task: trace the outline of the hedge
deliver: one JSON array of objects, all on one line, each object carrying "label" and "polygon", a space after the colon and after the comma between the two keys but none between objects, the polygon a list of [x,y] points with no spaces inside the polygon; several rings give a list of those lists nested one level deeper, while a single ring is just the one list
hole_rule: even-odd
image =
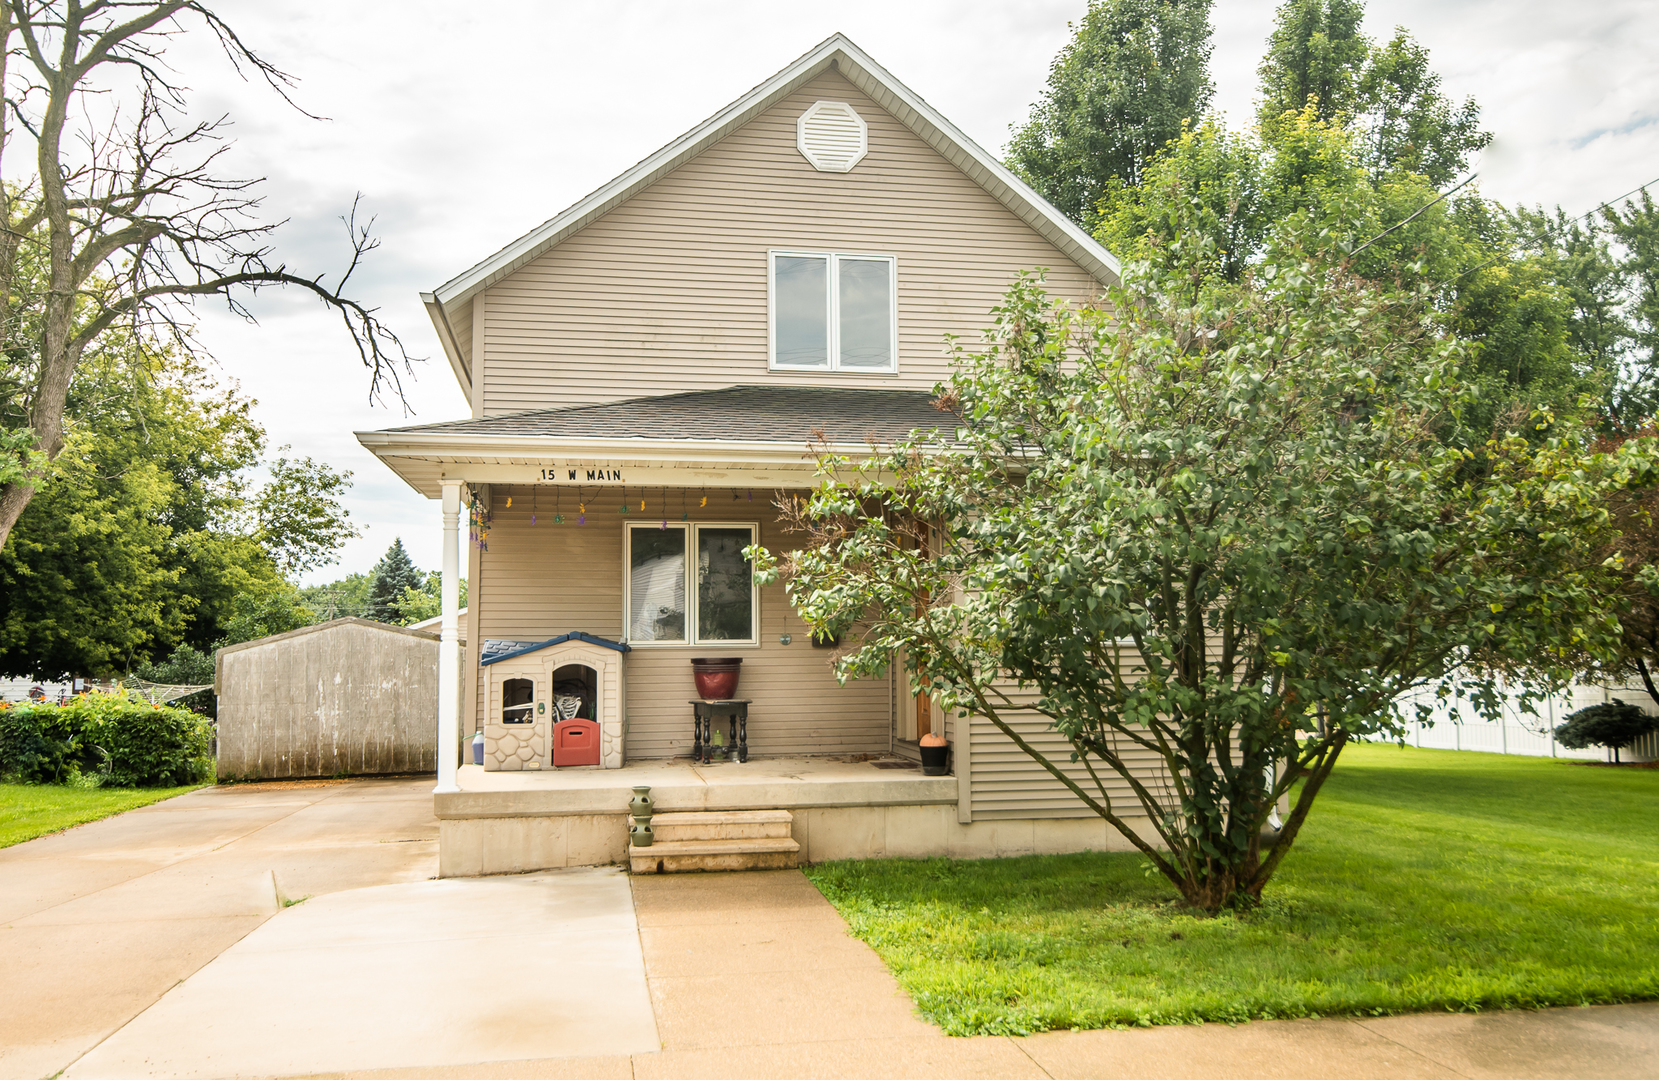
[{"label": "hedge", "polygon": [[32,704],[0,708],[0,778],[35,783],[95,782],[110,787],[168,787],[209,781],[213,776],[212,725],[206,718],[185,709],[151,705],[125,695],[96,693],[79,696],[66,705]]}]

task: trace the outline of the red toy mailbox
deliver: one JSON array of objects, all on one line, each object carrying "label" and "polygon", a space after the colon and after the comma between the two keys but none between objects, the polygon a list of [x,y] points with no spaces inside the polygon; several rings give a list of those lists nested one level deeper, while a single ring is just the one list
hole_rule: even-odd
[{"label": "red toy mailbox", "polygon": [[554,725],[553,763],[555,767],[591,765],[596,766],[601,763],[600,734],[600,725],[592,720],[577,718],[560,721]]}]

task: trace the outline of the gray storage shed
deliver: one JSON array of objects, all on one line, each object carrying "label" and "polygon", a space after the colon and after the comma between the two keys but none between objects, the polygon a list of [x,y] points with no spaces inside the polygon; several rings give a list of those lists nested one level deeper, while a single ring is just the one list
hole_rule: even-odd
[{"label": "gray storage shed", "polygon": [[215,692],[218,696],[217,773],[220,779],[289,778],[435,772],[439,635],[354,617],[348,617],[224,648],[216,656]]}]

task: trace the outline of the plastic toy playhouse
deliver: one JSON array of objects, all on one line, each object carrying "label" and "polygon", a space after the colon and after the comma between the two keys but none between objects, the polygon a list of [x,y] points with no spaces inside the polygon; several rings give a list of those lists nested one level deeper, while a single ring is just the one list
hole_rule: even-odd
[{"label": "plastic toy playhouse", "polygon": [[582,766],[620,768],[624,763],[625,715],[624,702],[624,662],[630,646],[577,631],[537,643],[524,645],[483,660],[488,701],[485,713],[483,765],[486,771],[507,771]]}]

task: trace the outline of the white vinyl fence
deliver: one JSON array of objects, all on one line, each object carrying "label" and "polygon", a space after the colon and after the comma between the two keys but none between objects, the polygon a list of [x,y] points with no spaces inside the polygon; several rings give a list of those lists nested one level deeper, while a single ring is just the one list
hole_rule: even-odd
[{"label": "white vinyl fence", "polygon": [[[1427,691],[1402,699],[1402,715],[1413,717],[1417,700],[1431,703],[1433,723],[1408,722],[1403,741],[1416,747],[1588,760],[1612,760],[1612,752],[1598,748],[1575,750],[1556,744],[1550,733],[1576,710],[1612,700],[1627,701],[1651,713],[1658,711],[1644,689],[1578,685],[1534,704],[1536,715],[1521,710],[1519,691],[1504,699],[1502,722],[1481,718],[1466,699],[1437,700]],[[1659,738],[1648,736],[1620,754],[1623,761],[1647,761],[1659,758]]]}]

